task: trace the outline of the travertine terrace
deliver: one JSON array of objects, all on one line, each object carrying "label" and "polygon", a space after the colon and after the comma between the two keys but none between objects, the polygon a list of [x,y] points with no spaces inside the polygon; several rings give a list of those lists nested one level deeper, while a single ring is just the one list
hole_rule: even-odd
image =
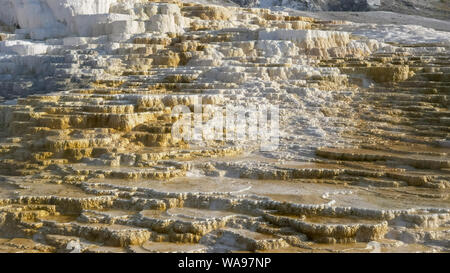
[{"label": "travertine terrace", "polygon": [[[450,139],[450,117],[448,97],[450,92],[450,36],[447,32],[427,30],[421,27],[364,25],[341,21],[324,21],[276,11],[173,1],[117,0],[82,1],[24,0],[18,1],[0,0],[11,12],[1,14],[5,19],[0,28],[0,95],[5,99],[0,109],[0,252],[214,252],[245,251],[268,252],[444,252],[450,250]],[[204,105],[227,105],[274,104],[280,107],[280,144],[278,150],[261,152],[255,142],[211,141],[201,146],[173,139],[171,129],[176,119],[170,112],[175,105],[191,105],[199,97]],[[32,11],[41,13],[34,20]]]}]

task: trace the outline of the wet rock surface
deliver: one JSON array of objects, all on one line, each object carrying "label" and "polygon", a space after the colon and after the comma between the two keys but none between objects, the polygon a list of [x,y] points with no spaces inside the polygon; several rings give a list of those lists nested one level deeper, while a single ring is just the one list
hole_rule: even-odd
[{"label": "wet rock surface", "polygon": [[[0,90],[5,100],[18,99],[0,106],[0,252],[226,252],[239,251],[272,252],[447,252],[450,248],[450,176],[449,109],[450,41],[448,32],[434,32],[427,37],[412,36],[392,37],[377,31],[385,27],[385,33],[399,31],[398,26],[363,26],[351,22],[322,20],[269,10],[179,2],[126,1],[119,3],[104,1],[109,6],[107,20],[99,15],[104,6],[96,5],[87,10],[73,10],[74,19],[92,17],[87,25],[66,22],[64,37],[32,36],[38,33],[52,34],[52,26],[21,25],[20,31],[6,26],[0,32]],[[174,138],[170,131],[178,118],[171,115],[171,109],[179,104],[192,107],[199,100],[206,106],[273,104],[280,107],[280,138],[278,150],[260,151],[258,143],[250,141],[210,141],[198,145]],[[101,21],[97,28],[88,28],[96,19]],[[44,93],[25,96],[35,88]]]}]

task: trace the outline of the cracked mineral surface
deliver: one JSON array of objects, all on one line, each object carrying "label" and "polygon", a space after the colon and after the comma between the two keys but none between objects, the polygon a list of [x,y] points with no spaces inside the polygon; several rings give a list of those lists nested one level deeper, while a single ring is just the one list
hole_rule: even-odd
[{"label": "cracked mineral surface", "polygon": [[[381,24],[328,20],[299,16],[294,12],[239,7],[229,2],[120,0],[0,0],[0,181],[0,252],[400,252],[448,252],[450,248],[450,108],[450,32],[415,25]],[[197,144],[174,138],[171,130],[179,118],[170,113],[177,104],[193,108],[198,99],[206,107],[277,105],[279,109],[279,144],[277,149],[262,152],[258,143],[250,141],[213,141]]]}]

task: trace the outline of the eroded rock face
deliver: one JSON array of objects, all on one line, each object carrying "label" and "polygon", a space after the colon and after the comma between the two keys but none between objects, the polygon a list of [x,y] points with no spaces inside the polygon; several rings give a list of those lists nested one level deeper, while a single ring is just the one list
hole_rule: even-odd
[{"label": "eroded rock face", "polygon": [[[346,22],[329,22],[263,9],[249,9],[177,2],[125,1],[23,1],[4,3],[17,12],[35,5],[48,9],[49,17],[63,25],[63,32],[49,32],[51,36],[33,36],[37,29],[50,29],[38,22],[21,23],[22,13],[4,17],[10,25],[19,22],[22,29],[2,28],[0,47],[1,96],[18,101],[0,104],[0,251],[59,252],[111,252],[324,251],[364,252],[377,251],[448,251],[450,209],[448,201],[450,179],[448,94],[449,90],[449,46],[444,37],[437,43],[421,43],[414,39],[412,44],[390,43],[358,30],[359,25]],[[172,128],[180,117],[171,115],[175,106],[195,107],[200,101],[204,108],[234,105],[249,108],[253,105],[274,104],[280,108],[280,146],[275,150],[261,151],[258,141],[210,141],[194,143],[172,137]],[[42,94],[22,96],[38,88]],[[203,113],[203,122],[212,118]]]}]

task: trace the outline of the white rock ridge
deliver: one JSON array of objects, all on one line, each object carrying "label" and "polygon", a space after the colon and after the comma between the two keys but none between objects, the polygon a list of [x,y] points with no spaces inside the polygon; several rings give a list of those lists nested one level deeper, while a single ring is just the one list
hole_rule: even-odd
[{"label": "white rock ridge", "polygon": [[81,35],[86,34],[83,30],[87,28],[91,28],[100,21],[108,14],[112,4],[116,3],[118,0],[0,0],[0,22],[10,25],[14,25],[22,29],[24,33],[28,33],[34,39],[41,39],[65,36],[72,34],[77,34]]}]

